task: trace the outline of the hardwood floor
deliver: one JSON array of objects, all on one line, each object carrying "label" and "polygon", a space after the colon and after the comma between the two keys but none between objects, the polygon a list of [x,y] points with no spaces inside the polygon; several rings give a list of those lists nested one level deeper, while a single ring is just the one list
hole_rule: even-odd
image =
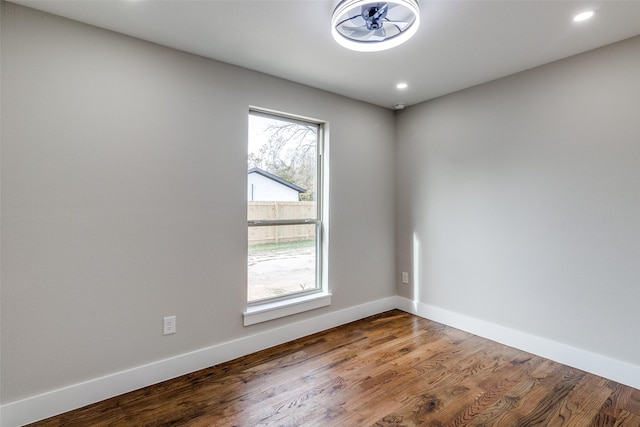
[{"label": "hardwood floor", "polygon": [[640,426],[640,391],[446,326],[399,311],[393,310],[288,343],[32,424],[39,427],[62,426],[452,426]]}]

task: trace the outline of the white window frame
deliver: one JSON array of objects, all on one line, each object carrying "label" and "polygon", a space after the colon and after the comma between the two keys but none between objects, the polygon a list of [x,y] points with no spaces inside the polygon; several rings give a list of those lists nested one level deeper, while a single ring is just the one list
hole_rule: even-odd
[{"label": "white window frame", "polygon": [[331,297],[326,280],[328,240],[326,214],[328,212],[327,197],[328,180],[326,176],[327,162],[326,152],[327,124],[320,120],[273,111],[255,107],[251,107],[248,114],[277,119],[290,122],[317,126],[317,144],[316,151],[317,165],[316,188],[316,219],[278,220],[257,220],[247,221],[247,231],[249,227],[279,225],[316,224],[316,288],[266,299],[247,302],[247,307],[243,313],[244,325],[247,326],[331,305]]}]

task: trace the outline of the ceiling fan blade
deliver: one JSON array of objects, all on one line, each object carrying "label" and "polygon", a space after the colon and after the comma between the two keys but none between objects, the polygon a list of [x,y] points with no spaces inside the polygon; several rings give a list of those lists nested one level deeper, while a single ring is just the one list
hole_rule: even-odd
[{"label": "ceiling fan blade", "polygon": [[360,15],[356,15],[356,16],[351,17],[343,20],[336,24],[336,27],[340,26],[348,22],[360,17]]},{"label": "ceiling fan blade", "polygon": [[404,26],[402,27],[409,25],[409,22],[403,21],[397,21],[388,19],[384,19],[383,22],[383,23],[387,23],[392,24],[399,26]]},{"label": "ceiling fan blade", "polygon": [[366,27],[342,27],[343,30],[350,31],[349,35],[352,37],[359,37],[357,38],[363,37],[370,34],[372,32]]},{"label": "ceiling fan blade", "polygon": [[397,3],[387,3],[387,9],[392,9],[400,5]]},{"label": "ceiling fan blade", "polygon": [[374,33],[375,36],[383,38],[383,39],[386,38],[386,32],[384,28],[377,29]]}]

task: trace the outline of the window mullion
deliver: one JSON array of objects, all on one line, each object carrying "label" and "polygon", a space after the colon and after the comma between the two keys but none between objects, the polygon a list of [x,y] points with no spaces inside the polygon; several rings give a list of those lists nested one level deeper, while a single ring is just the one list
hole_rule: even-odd
[{"label": "window mullion", "polygon": [[321,221],[314,219],[291,219],[289,220],[248,220],[248,226],[266,226],[289,225],[296,225],[319,224]]}]

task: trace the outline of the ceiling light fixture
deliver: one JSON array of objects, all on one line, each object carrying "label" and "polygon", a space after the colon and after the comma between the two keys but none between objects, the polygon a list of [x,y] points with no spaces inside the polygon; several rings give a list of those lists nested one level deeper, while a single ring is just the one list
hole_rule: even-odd
[{"label": "ceiling light fixture", "polygon": [[397,89],[406,89],[408,86],[408,84],[403,82],[402,83],[398,83],[396,86]]},{"label": "ceiling light fixture", "polygon": [[381,51],[395,47],[405,42],[413,36],[418,29],[420,22],[419,4],[417,0],[392,0],[380,2],[372,2],[368,0],[342,0],[335,8],[332,17],[332,34],[337,43],[346,48],[357,51],[366,52]]},{"label": "ceiling light fixture", "polygon": [[594,11],[590,10],[591,11],[586,11],[576,15],[573,19],[574,22],[581,22],[589,19],[593,17],[594,15]]}]

